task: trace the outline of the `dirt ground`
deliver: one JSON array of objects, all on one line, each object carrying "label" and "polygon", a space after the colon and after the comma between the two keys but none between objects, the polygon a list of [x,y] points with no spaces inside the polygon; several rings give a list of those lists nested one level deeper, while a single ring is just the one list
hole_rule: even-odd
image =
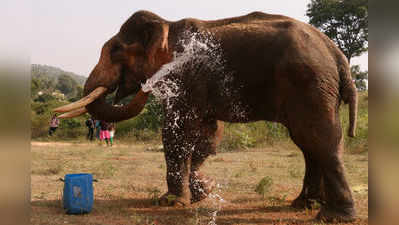
[{"label": "dirt ground", "polygon": [[[83,144],[54,142],[31,142],[32,161],[31,168],[31,224],[80,224],[84,225],[105,224],[155,224],[159,225],[230,224],[324,224],[314,220],[318,210],[297,211],[289,206],[291,201],[298,195],[301,189],[304,170],[304,160],[299,150],[291,144],[278,145],[260,149],[251,149],[228,153],[220,153],[209,158],[202,169],[204,173],[215,179],[218,185],[210,198],[186,208],[161,207],[157,205],[157,198],[166,191],[164,154],[152,146],[140,145],[131,146],[117,145],[111,148],[102,146],[98,143]],[[94,184],[94,204],[92,213],[84,215],[66,215],[63,210],[61,199],[62,195],[63,183],[56,180],[69,173],[92,173],[99,182]],[[357,154],[346,153],[343,157],[348,180],[352,189],[358,215],[358,219],[353,224],[368,224],[368,152]],[[253,190],[263,177],[270,177],[272,181],[269,191],[262,197]]]}]

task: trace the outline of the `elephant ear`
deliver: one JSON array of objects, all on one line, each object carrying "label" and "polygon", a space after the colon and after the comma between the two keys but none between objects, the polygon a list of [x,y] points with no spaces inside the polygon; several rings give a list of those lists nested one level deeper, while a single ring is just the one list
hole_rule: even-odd
[{"label": "elephant ear", "polygon": [[144,47],[150,64],[155,65],[156,63],[154,62],[158,61],[161,56],[168,52],[168,43],[169,25],[164,23],[157,22],[153,22],[146,25],[147,29],[144,30],[142,39],[142,43]]},{"label": "elephant ear", "polygon": [[148,63],[151,68],[159,68],[163,64],[167,62],[170,58],[168,52],[168,43],[169,25],[163,21],[157,20],[146,20],[145,22],[141,21],[133,23],[131,24],[123,25],[120,32],[123,41],[127,44],[135,48],[132,49],[142,49]]}]

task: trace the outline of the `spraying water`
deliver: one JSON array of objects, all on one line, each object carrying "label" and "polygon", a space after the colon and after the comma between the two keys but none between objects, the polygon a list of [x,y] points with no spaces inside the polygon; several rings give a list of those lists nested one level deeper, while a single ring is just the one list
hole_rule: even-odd
[{"label": "spraying water", "polygon": [[[175,97],[179,95],[179,85],[175,82],[172,81],[166,76],[172,73],[175,74],[182,73],[196,69],[194,67],[201,63],[209,68],[221,70],[223,69],[223,62],[219,46],[215,40],[208,34],[198,33],[188,33],[188,32],[182,35],[183,37],[179,43],[183,47],[183,51],[179,53],[175,52],[173,54],[173,59],[171,62],[164,65],[149,79],[142,86],[142,91],[147,92],[152,91],[154,96],[162,100]],[[192,73],[188,73],[191,75],[196,75]]]},{"label": "spraying water", "polygon": [[[209,198],[213,200],[213,202],[212,200],[214,210],[210,213],[211,218],[209,222],[208,221],[208,225],[217,225],[216,222],[217,214],[222,208],[222,204],[226,202],[218,193],[210,193],[208,196]],[[217,192],[219,192],[221,191],[221,187],[218,183],[217,185]]]},{"label": "spraying water", "polygon": [[[173,100],[186,95],[186,90],[183,88],[178,76],[196,76],[207,71],[205,74],[217,74],[225,76],[224,79],[214,79],[223,82],[222,88],[225,95],[232,93],[228,86],[228,82],[232,81],[231,74],[225,72],[223,57],[218,42],[213,39],[211,35],[202,33],[186,33],[178,44],[183,47],[183,51],[178,53],[174,52],[172,61],[162,66],[158,72],[157,72],[142,85],[143,92],[152,92],[156,99],[164,103],[166,117],[170,119],[164,126],[177,137],[181,136],[180,121],[187,119],[194,119],[198,117],[195,110],[190,110],[182,112],[181,107],[174,107],[175,101]],[[226,201],[217,193],[209,193],[208,196],[212,201],[209,225],[216,225],[216,221],[217,213],[222,209],[222,203]],[[195,144],[182,141],[174,148],[179,149],[179,158],[184,157],[185,154],[192,152],[195,148]],[[173,174],[168,174],[181,179],[180,171]],[[221,191],[221,186],[217,183],[217,191]],[[167,162],[174,166],[178,166],[173,162]],[[194,130],[191,132],[200,132]]]}]

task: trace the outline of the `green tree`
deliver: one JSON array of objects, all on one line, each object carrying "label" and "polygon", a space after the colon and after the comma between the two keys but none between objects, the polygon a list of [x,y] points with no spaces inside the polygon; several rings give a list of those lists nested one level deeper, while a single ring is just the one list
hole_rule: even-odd
[{"label": "green tree", "polygon": [[44,93],[40,95],[38,95],[38,97],[34,99],[34,101],[41,102],[43,103],[48,102],[56,99],[55,98],[55,97],[48,93]]},{"label": "green tree", "polygon": [[73,78],[65,74],[62,74],[58,79],[58,81],[56,87],[59,90],[65,95],[69,97],[69,98],[74,97],[77,95],[78,89],[77,91],[78,84]]},{"label": "green tree", "polygon": [[32,78],[31,83],[31,97],[37,96],[36,95],[40,90],[41,83],[39,79],[35,78]]},{"label": "green tree", "polygon": [[352,78],[356,80],[362,80],[366,79],[367,81],[368,77],[368,71],[362,71],[360,70],[360,66],[358,65],[353,65],[352,67],[351,65],[351,70]]},{"label": "green tree", "polygon": [[364,52],[368,50],[368,0],[312,0],[308,7],[306,14],[310,19],[309,23],[318,28],[337,44],[337,45],[345,55],[350,63],[352,57],[360,56]]},{"label": "green tree", "polygon": [[54,77],[50,77],[43,73],[38,75],[33,79],[36,79],[38,82],[38,87],[39,87],[41,91],[46,91],[50,92],[54,90],[56,85],[56,82]]},{"label": "green tree", "polygon": [[73,102],[78,100],[82,98],[83,96],[83,87],[81,86],[76,86],[75,91],[76,94],[68,100],[72,102]]},{"label": "green tree", "polygon": [[351,70],[352,78],[355,79],[355,84],[358,90],[367,90],[368,88],[368,71],[361,71],[359,65],[353,65],[352,67],[351,65]]}]

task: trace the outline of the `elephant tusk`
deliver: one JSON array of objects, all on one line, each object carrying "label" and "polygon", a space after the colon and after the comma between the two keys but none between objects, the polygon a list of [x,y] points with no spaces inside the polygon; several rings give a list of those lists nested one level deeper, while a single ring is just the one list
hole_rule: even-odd
[{"label": "elephant tusk", "polygon": [[64,106],[59,107],[53,110],[55,112],[63,113],[64,112],[69,112],[73,110],[82,108],[89,104],[95,100],[105,92],[107,91],[107,88],[103,87],[98,87],[88,95],[77,101]]},{"label": "elephant tusk", "polygon": [[80,108],[79,108],[69,112],[62,114],[59,116],[56,117],[60,118],[71,118],[79,116],[87,112],[87,109],[84,107]]}]

